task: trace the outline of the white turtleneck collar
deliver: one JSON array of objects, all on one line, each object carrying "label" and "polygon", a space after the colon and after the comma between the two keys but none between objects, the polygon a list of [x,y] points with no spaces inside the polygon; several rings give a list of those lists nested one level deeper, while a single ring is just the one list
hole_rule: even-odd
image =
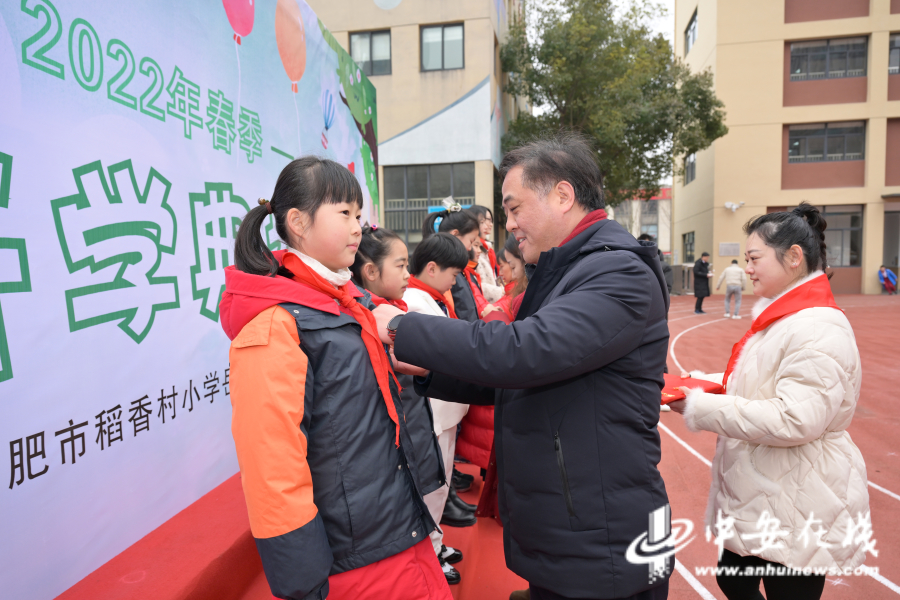
[{"label": "white turtleneck collar", "polygon": [[336,272],[331,270],[315,259],[293,248],[288,248],[288,251],[299,257],[304,263],[336,288],[342,287],[351,280],[351,274],[349,268],[344,268]]},{"label": "white turtleneck collar", "polygon": [[752,312],[752,317],[754,320],[767,308],[778,299],[794,289],[825,273],[821,270],[818,270],[800,279],[772,298],[760,298],[753,307]]}]

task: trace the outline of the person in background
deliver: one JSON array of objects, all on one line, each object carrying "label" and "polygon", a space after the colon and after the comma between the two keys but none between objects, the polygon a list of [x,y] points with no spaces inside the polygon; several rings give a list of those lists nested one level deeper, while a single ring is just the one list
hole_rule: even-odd
[{"label": "person in background", "polygon": [[[456,281],[457,276],[468,263],[468,255],[462,243],[450,233],[439,233],[428,238],[417,246],[410,263],[411,276],[404,297],[409,312],[444,317],[456,318],[455,312],[445,302],[444,295]],[[445,480],[448,485],[443,485],[425,496],[425,502],[434,520],[446,526],[465,527],[476,524],[474,512],[459,504],[461,500],[450,485],[457,439],[457,426],[468,412],[468,405],[430,399],[434,433],[437,437],[443,462],[442,467]],[[452,565],[462,560],[462,553],[443,544],[443,533],[439,528],[429,534],[448,584],[458,584],[462,578],[459,573]],[[433,343],[440,343],[438,338]]]},{"label": "person in background", "polygon": [[694,282],[694,294],[696,299],[695,306],[695,314],[706,314],[702,309],[703,302],[704,298],[710,296],[709,279],[713,276],[709,268],[709,253],[703,252],[700,259],[697,260],[693,268]]},{"label": "person in background", "polygon": [[[742,298],[742,293],[745,288],[746,280],[746,275],[743,269],[739,268],[737,260],[732,260],[731,265],[722,271],[717,281],[716,289],[719,290],[724,280],[726,285],[725,304],[725,318],[741,319],[740,310]],[[731,297],[734,297],[734,309],[732,314],[730,310]]]},{"label": "person in background", "polygon": [[[662,251],[657,249],[660,262],[662,268],[668,291],[671,295],[672,287],[673,289],[674,277],[672,267],[665,261]],[[649,234],[645,233],[637,237],[638,241],[645,241],[656,242],[655,238]]]},{"label": "person in background", "polygon": [[[768,600],[816,600],[822,596],[826,575],[791,573],[784,569],[855,569],[865,561],[869,537],[854,534],[860,526],[871,528],[865,461],[848,432],[859,398],[862,375],[860,357],[852,327],[835,300],[826,274],[825,221],[816,208],[804,202],[790,212],[776,212],[754,218],[745,225],[747,272],[759,300],[753,308],[754,320],[748,333],[735,345],[724,374],[703,377],[724,384],[725,394],[713,394],[683,386],[687,399],[670,403],[691,431],[709,431],[718,435],[705,523],[713,531],[730,531],[721,538],[719,567],[735,570],[716,574],[719,586],[729,600],[763,599],[759,589],[761,579]],[[776,537],[762,544],[761,531],[772,531]]]},{"label": "person in background", "polygon": [[880,283],[882,284],[884,290],[890,295],[897,293],[897,275],[885,266],[883,264],[879,270],[878,274]]},{"label": "person in background", "polygon": [[493,217],[489,208],[479,205],[474,205],[467,209],[478,221],[479,225],[480,243],[484,254],[478,258],[476,270],[481,279],[481,285],[484,297],[489,303],[494,303],[500,299],[504,293],[502,285],[498,283],[497,278],[498,260],[491,239],[493,232]]},{"label": "person in background", "polygon": [[513,309],[513,302],[526,291],[527,279],[525,268],[525,263],[521,256],[517,242],[514,236],[509,236],[498,258],[498,265],[505,292],[504,297],[495,304],[506,313],[510,320],[514,320],[516,315]]},{"label": "person in background", "polygon": [[[349,280],[361,234],[362,189],[352,172],[332,161],[309,156],[291,161],[279,175],[270,202],[263,199],[244,217],[235,239],[235,265],[225,268],[225,291],[220,303],[221,325],[232,342],[229,353],[233,435],[251,530],[272,595],[283,600],[385,600],[451,600],[451,594],[427,536],[436,526],[418,488],[415,462],[406,452],[412,446],[387,353],[377,330],[378,309],[399,310],[391,306],[377,307]],[[271,217],[288,250],[272,253],[261,236],[260,228]]]},{"label": "person in background", "polygon": [[[424,220],[422,232],[424,240],[438,233],[449,233],[461,241],[467,253],[471,251],[475,241],[479,239],[480,233],[477,219],[450,198],[445,200],[445,210],[432,213]],[[484,298],[473,266],[468,265],[459,273],[450,291],[457,318],[469,322],[477,321],[482,315],[496,309]]]}]

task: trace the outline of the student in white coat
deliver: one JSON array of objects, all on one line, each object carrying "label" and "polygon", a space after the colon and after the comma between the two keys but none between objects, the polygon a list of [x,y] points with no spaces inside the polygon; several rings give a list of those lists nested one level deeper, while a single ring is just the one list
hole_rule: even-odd
[{"label": "student in white coat", "polygon": [[[450,233],[438,233],[419,243],[409,263],[411,274],[403,299],[408,307],[408,311],[437,316],[456,318],[453,307],[446,296],[456,280],[457,275],[468,265],[469,256],[462,242]],[[469,405],[430,399],[434,423],[434,429],[443,458],[447,484],[426,495],[424,500],[434,520],[444,525],[459,526],[473,525],[476,520],[474,515],[457,509],[444,514],[450,493],[449,483],[452,479],[458,425],[468,411]],[[447,561],[456,562],[462,558],[460,553],[443,545],[443,533],[439,528],[429,534],[449,584],[459,583],[460,575]]]},{"label": "student in white coat", "polygon": [[[873,547],[865,462],[847,431],[859,398],[862,372],[859,354],[851,324],[836,304],[826,275],[825,221],[815,208],[804,202],[792,211],[764,215],[747,222],[746,270],[759,300],[754,308],[751,328],[735,347],[725,373],[717,379],[726,385],[726,394],[712,394],[686,388],[687,400],[671,403],[672,409],[683,414],[689,429],[718,433],[705,525],[720,533],[720,566],[739,569],[739,574],[717,574],[718,585],[729,599],[763,599],[758,587],[762,578],[768,600],[820,599],[826,579],[825,573],[797,574],[785,569],[856,569]],[[755,574],[745,575],[748,566]]]}]

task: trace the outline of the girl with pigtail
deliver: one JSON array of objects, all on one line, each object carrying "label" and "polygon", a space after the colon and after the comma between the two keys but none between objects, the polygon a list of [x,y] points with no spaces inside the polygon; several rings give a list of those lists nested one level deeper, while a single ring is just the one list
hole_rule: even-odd
[{"label": "girl with pigtail", "polygon": [[[333,161],[305,156],[288,164],[279,175],[271,199],[252,209],[241,224],[235,243],[235,266],[226,268],[226,288],[220,304],[222,326],[230,340],[232,428],[251,528],[273,596],[284,599],[387,599],[450,600],[451,596],[427,535],[437,527],[422,499],[413,448],[385,344],[391,340],[378,332],[371,295],[353,284],[350,270],[361,242],[360,216],[364,198],[357,179],[345,168]],[[271,214],[287,251],[271,252],[260,235],[260,227]]]},{"label": "girl with pigtail", "polygon": [[475,269],[481,280],[481,286],[484,297],[489,302],[494,304],[504,296],[504,288],[498,281],[499,258],[490,240],[493,232],[493,217],[490,209],[480,205],[474,205],[466,210],[474,216],[479,224],[479,242],[483,253],[478,257]]}]

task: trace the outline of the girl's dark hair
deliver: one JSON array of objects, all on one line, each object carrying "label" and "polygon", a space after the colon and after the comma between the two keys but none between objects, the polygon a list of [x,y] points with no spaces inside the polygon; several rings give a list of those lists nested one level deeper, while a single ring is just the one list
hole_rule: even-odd
[{"label": "girl's dark hair", "polygon": [[287,213],[295,208],[309,215],[312,223],[318,210],[323,204],[356,203],[361,209],[363,205],[362,191],[356,177],[343,166],[333,161],[312,156],[305,156],[289,163],[280,173],[267,206],[264,201],[250,210],[241,223],[235,239],[235,264],[238,270],[255,275],[273,276],[277,274],[292,277],[292,273],[279,265],[261,235],[260,228],[270,213],[274,216],[276,230],[279,236],[285,243],[289,243],[288,229],[285,222]]},{"label": "girl's dark hair", "polygon": [[[444,232],[448,233],[457,229],[460,236],[465,235],[479,228],[479,224],[477,218],[471,213],[466,210],[461,210],[454,212],[446,210],[440,212],[430,213],[424,222],[422,231],[424,240],[434,235],[439,232]],[[435,223],[440,218],[438,225],[436,230]]]},{"label": "girl's dark hair", "polygon": [[489,217],[493,220],[492,211],[487,207],[480,205],[475,204],[465,210],[470,213],[478,220]]},{"label": "girl's dark hair", "polygon": [[419,244],[410,258],[410,272],[415,275],[421,274],[429,262],[434,261],[442,269],[452,268],[465,269],[469,261],[468,253],[460,240],[451,234],[441,232],[426,239]]},{"label": "girl's dark hair", "polygon": [[380,270],[390,251],[393,241],[402,239],[395,232],[382,228],[373,228],[366,224],[362,229],[361,240],[355,258],[354,263],[350,268],[354,282],[361,287],[365,287],[365,282],[362,276],[362,269],[366,263],[372,262]]},{"label": "girl's dark hair", "polygon": [[[522,257],[519,247],[518,242],[514,236],[509,236],[506,241],[503,249],[507,251],[524,264],[524,260]],[[528,283],[527,275],[517,282],[512,291],[512,296],[515,297],[525,291]]]},{"label": "girl's dark hair", "polygon": [[809,274],[818,270],[824,270],[828,267],[824,232],[828,224],[818,209],[806,202],[802,203],[790,212],[777,212],[755,217],[745,224],[743,230],[748,236],[754,233],[760,237],[766,245],[774,249],[779,260],[783,261],[784,255],[794,245],[798,245],[803,251]]}]

